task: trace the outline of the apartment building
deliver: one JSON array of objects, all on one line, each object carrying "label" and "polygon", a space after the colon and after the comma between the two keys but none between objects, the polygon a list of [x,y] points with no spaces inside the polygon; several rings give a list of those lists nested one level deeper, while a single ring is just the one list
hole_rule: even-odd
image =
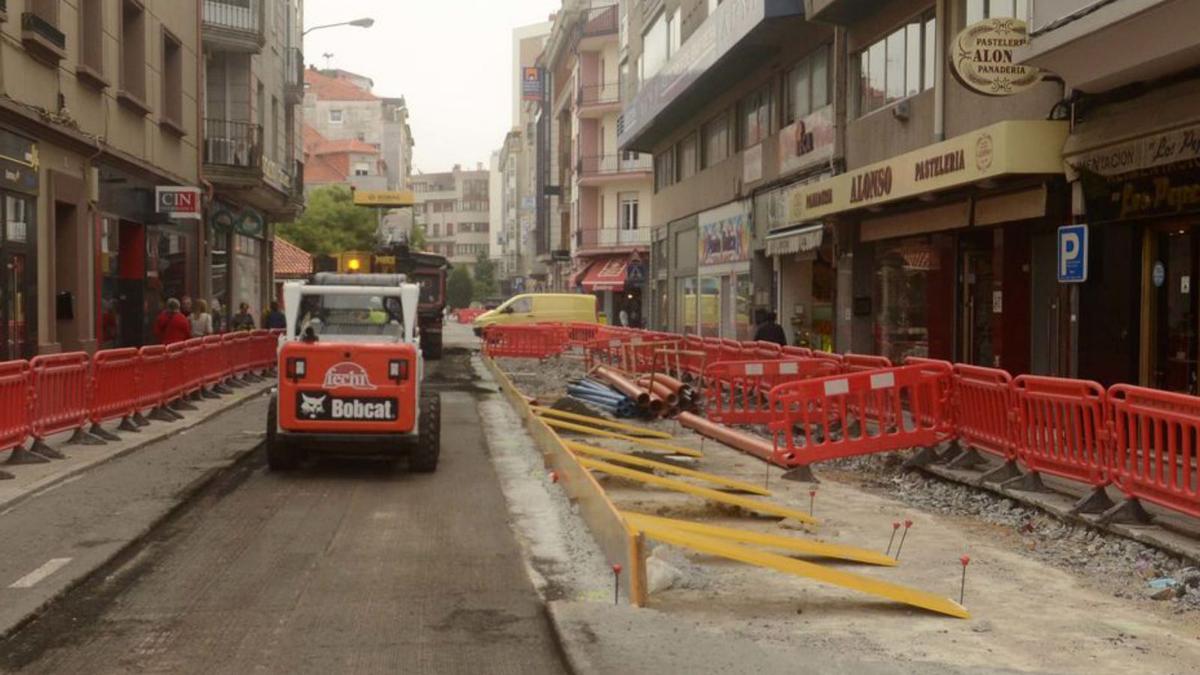
[{"label": "apartment building", "polygon": [[596,0],[589,2],[566,2],[557,14],[544,57],[549,82],[547,103],[542,112],[553,116],[550,151],[558,160],[553,162],[548,182],[558,188],[557,213],[561,250],[570,254],[569,273],[555,278],[559,288],[596,294],[602,313],[615,317],[623,308],[636,319],[643,314],[643,288],[649,252],[652,184],[651,156],[618,150],[617,129],[622,106],[621,57],[628,36],[621,31],[624,3]]},{"label": "apartment building", "polygon": [[755,309],[777,311],[792,342],[841,351],[941,358],[1028,372],[1063,372],[1062,335],[1070,323],[1055,276],[1055,232],[1069,206],[1060,154],[1066,134],[1062,84],[1027,71],[971,61],[973,40],[1003,39],[1008,46],[1024,35],[1025,3],[976,0],[893,0],[871,4],[852,0],[735,0],[673,3],[669,0],[649,17],[631,16],[631,42],[667,35],[657,55],[631,44],[630,62],[641,75],[637,97],[625,111],[621,147],[654,152],[656,169],[654,273],[657,324],[704,334],[743,337],[751,333]]},{"label": "apartment building", "polygon": [[376,147],[386,168],[388,190],[408,189],[413,169],[413,153],[414,141],[408,119],[408,109],[404,97],[380,97],[373,93],[374,82],[369,78],[342,70],[320,70],[310,68],[304,72],[305,89],[304,102],[305,121],[323,137],[332,140],[356,140]]},{"label": "apartment building", "polygon": [[446,256],[452,265],[466,267],[472,271],[480,256],[487,258],[490,254],[490,171],[480,163],[475,170],[464,170],[457,164],[451,172],[425,174],[420,172],[411,179],[416,204],[413,210],[416,225],[422,227],[425,233],[427,251]]},{"label": "apartment building", "polygon": [[1200,357],[1200,314],[1194,280],[1200,277],[1200,181],[1196,160],[1200,157],[1200,39],[1193,28],[1200,22],[1200,4],[1183,0],[1089,2],[1082,0],[1028,2],[1029,44],[1017,52],[1017,62],[1056,74],[1074,94],[1065,104],[1072,127],[1063,152],[1071,188],[1071,221],[1087,228],[1072,230],[1084,245],[1074,259],[1088,263],[1085,277],[1065,286],[1062,306],[1079,319],[1066,334],[1069,372],[1106,382],[1129,382],[1196,395]]},{"label": "apartment building", "polygon": [[0,201],[4,224],[0,246],[0,359],[28,358],[40,353],[95,349],[104,343],[141,344],[149,337],[149,320],[167,297],[200,292],[200,261],[205,234],[198,220],[200,199],[199,4],[158,0],[11,0],[0,4],[0,148]]},{"label": "apartment building", "polygon": [[354,139],[330,140],[321,135],[315,128],[305,125],[303,132],[305,165],[304,180],[304,189],[306,193],[318,188],[334,185],[347,185],[354,189],[379,191],[388,189],[389,178],[386,171],[386,163],[382,160],[380,151],[376,146]]},{"label": "apartment building", "polygon": [[203,177],[213,191],[206,216],[210,243],[203,258],[205,275],[201,297],[209,298],[217,316],[231,317],[242,302],[258,317],[273,295],[271,242],[275,223],[292,221],[302,207],[304,183],[304,144],[300,106],[304,96],[304,60],[302,50],[303,3],[299,0],[204,0],[202,33],[204,62]]}]

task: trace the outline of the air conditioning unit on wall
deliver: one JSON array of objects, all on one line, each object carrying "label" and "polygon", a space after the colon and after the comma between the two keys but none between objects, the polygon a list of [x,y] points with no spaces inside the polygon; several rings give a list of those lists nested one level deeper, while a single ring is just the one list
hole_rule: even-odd
[{"label": "air conditioning unit on wall", "polygon": [[904,99],[895,104],[892,108],[892,113],[895,118],[902,121],[906,121],[910,118],[911,112],[911,103],[909,99]]}]

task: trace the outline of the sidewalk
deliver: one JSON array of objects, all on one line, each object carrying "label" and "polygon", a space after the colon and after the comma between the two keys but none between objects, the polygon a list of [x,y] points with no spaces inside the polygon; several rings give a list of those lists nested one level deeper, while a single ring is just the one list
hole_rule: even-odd
[{"label": "sidewalk", "polygon": [[258,447],[263,436],[268,382],[251,384],[221,398],[196,402],[197,410],[184,412],[185,419],[170,423],[152,422],[139,433],[120,433],[122,440],[101,446],[62,446],[68,435],[50,438],[50,445],[69,457],[44,464],[4,467],[17,478],[0,482],[0,607],[0,636],[7,637],[56,599],[109,562],[152,529],[224,469]]}]

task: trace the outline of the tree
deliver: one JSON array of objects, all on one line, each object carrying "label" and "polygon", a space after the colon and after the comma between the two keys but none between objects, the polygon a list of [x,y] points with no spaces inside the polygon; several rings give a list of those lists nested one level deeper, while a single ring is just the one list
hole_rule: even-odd
[{"label": "tree", "polygon": [[477,256],[474,277],[474,299],[480,301],[493,297],[498,294],[498,285],[495,276],[495,264],[486,254],[481,252]]},{"label": "tree", "polygon": [[426,234],[423,226],[413,223],[410,230],[409,239],[409,245],[411,250],[417,251],[421,251],[425,250],[426,242]]},{"label": "tree", "polygon": [[447,283],[447,298],[450,308],[456,309],[469,307],[472,298],[473,284],[470,273],[466,267],[459,266],[454,268]]},{"label": "tree", "polygon": [[328,255],[346,251],[373,250],[378,242],[378,225],[377,214],[370,209],[353,205],[351,189],[341,184],[314,189],[308,196],[304,212],[299,220],[280,225],[277,231],[284,238],[313,255]]}]

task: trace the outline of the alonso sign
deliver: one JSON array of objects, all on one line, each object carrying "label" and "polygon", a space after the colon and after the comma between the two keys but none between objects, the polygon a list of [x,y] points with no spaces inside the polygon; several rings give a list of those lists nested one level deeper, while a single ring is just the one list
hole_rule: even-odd
[{"label": "alonso sign", "polygon": [[1016,64],[1013,51],[1028,44],[1028,39],[1025,21],[1011,18],[991,18],[970,25],[957,36],[951,55],[954,73],[965,86],[979,93],[991,96],[1006,96],[1018,93],[1031,87],[1042,79],[1042,73],[1038,68]]}]

